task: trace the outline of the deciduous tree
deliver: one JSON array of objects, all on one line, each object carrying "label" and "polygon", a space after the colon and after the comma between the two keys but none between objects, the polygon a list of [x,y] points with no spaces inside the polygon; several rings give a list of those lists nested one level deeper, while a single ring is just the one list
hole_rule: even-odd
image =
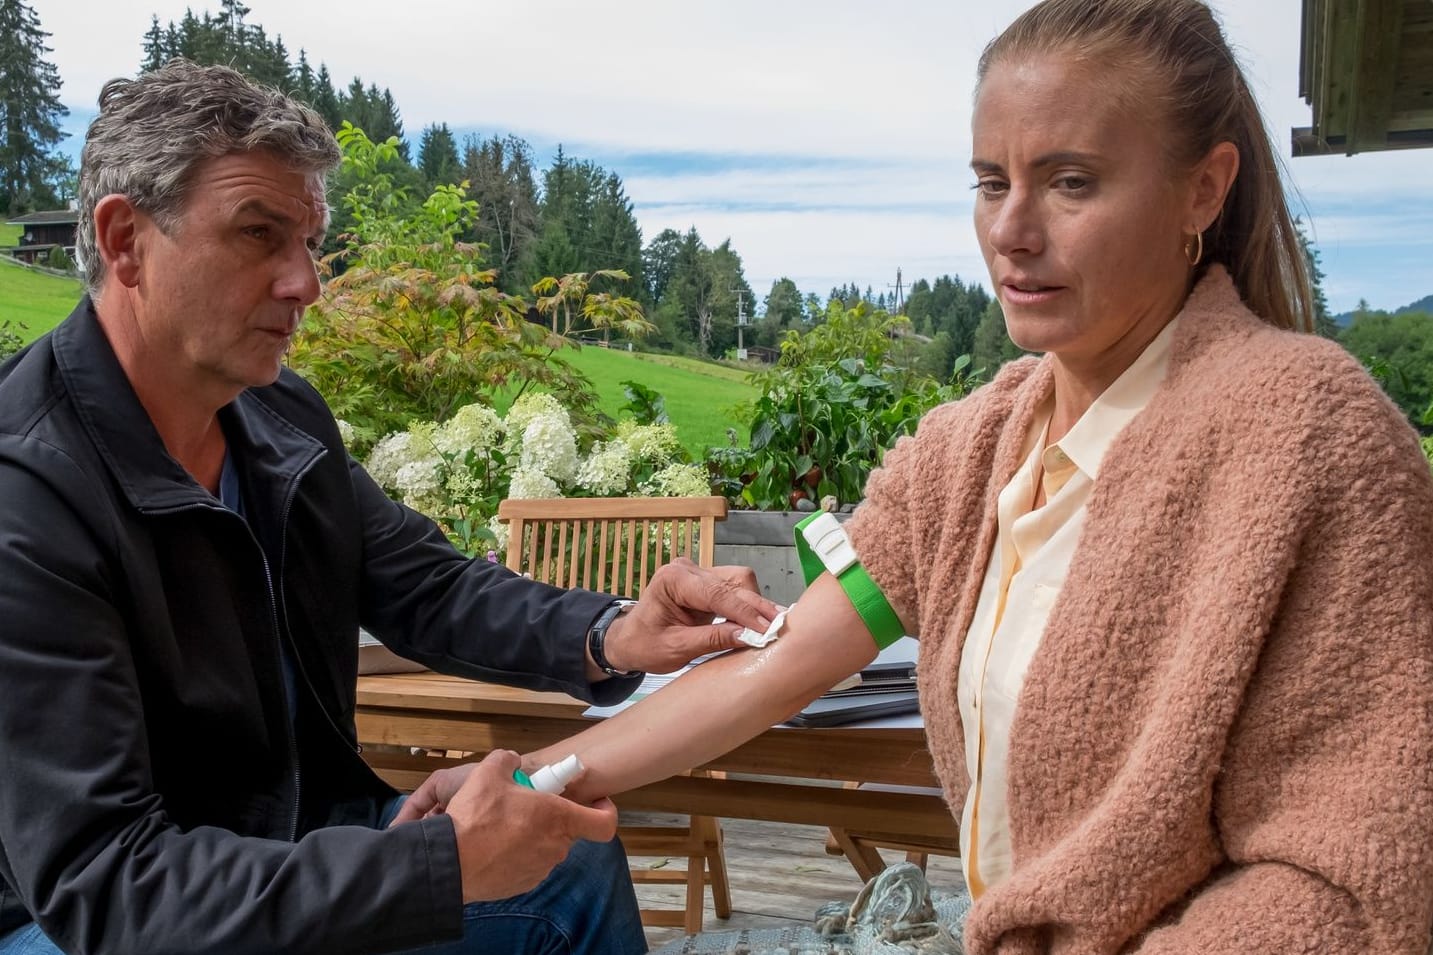
[{"label": "deciduous tree", "polygon": [[1380,380],[1391,397],[1407,414],[1411,421],[1421,424],[1424,413],[1433,401],[1433,315],[1422,312],[1405,312],[1393,315],[1368,310],[1366,302],[1360,302],[1360,308],[1351,325],[1342,332],[1341,341],[1348,350],[1367,365]]},{"label": "deciduous tree", "polygon": [[764,301],[762,317],[756,324],[756,344],[766,347],[775,347],[787,330],[802,328],[804,315],[804,304],[800,291],[792,279],[784,277],[774,281],[770,290]]},{"label": "deciduous tree", "polygon": [[[484,140],[471,135],[465,138],[462,157],[463,178],[469,183],[469,193],[478,203],[478,216],[472,227],[471,238],[487,246],[489,259],[499,271],[499,286],[510,293],[522,289],[524,276],[519,267],[537,237],[540,225],[538,197],[531,146],[518,136],[494,137]],[[561,256],[566,263],[569,259],[564,252]]]}]

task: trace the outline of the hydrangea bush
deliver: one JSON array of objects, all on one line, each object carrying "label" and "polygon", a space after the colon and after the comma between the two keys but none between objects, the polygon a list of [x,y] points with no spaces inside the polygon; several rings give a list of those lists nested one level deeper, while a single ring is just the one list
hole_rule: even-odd
[{"label": "hydrangea bush", "polygon": [[507,549],[507,527],[496,520],[497,505],[504,498],[606,497],[615,496],[703,496],[712,493],[704,469],[688,462],[674,427],[668,423],[641,424],[623,419],[606,439],[596,441],[584,454],[568,412],[556,398],[544,393],[529,393],[517,399],[504,417],[482,404],[465,405],[445,423],[417,422],[376,442],[365,463],[370,475],[394,498],[434,519],[461,550],[471,555]]}]

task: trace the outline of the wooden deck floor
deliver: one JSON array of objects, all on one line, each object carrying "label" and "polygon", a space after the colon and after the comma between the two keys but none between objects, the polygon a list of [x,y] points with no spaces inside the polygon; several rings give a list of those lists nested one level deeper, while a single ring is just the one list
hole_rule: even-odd
[{"label": "wooden deck floor", "polygon": [[[704,923],[705,932],[809,924],[818,906],[832,900],[853,901],[862,884],[857,874],[844,857],[827,855],[824,850],[826,830],[822,828],[745,820],[723,820],[733,907],[732,918],[719,921],[712,911],[709,892]],[[957,858],[934,856],[929,859],[928,876],[934,888],[954,891],[964,885]],[[667,908],[680,908],[684,898],[683,886],[638,886],[639,902]],[[647,825],[672,823],[678,817],[634,812],[622,816],[624,824]],[[682,935],[681,929],[649,928],[646,935],[653,948]],[[633,867],[662,864],[660,859],[633,859]],[[904,853],[882,853],[892,862],[904,859]]]}]

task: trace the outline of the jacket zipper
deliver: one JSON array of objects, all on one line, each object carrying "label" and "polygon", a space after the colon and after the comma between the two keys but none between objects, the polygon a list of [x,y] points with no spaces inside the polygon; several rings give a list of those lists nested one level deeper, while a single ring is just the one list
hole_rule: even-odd
[{"label": "jacket zipper", "polygon": [[[274,635],[282,683],[284,629],[280,629],[279,610],[273,576],[267,556],[248,522],[221,504],[204,502],[201,507],[239,519],[260,557],[268,594],[272,631]],[[287,735],[288,741],[288,752],[293,783],[293,798],[290,813],[289,842],[296,842],[299,817],[301,777],[296,732],[296,714],[290,706],[286,688],[281,685],[280,696],[290,731]],[[291,485],[280,529],[284,530],[288,512],[300,472]],[[178,509],[155,510],[156,514]],[[294,664],[297,669],[299,664],[295,658]]]},{"label": "jacket zipper", "polygon": [[[280,548],[278,564],[279,580],[283,580],[287,549],[287,524],[299,482],[325,452],[321,453],[313,458],[294,476],[286,496],[279,526],[280,538]],[[293,645],[293,661],[296,670],[319,710],[339,740],[346,738],[317,692],[299,656],[296,645]],[[290,642],[292,633],[287,617],[286,605],[276,603],[282,616],[283,629],[282,633],[290,635]],[[355,753],[361,753],[361,746],[354,745]]]},{"label": "jacket zipper", "polygon": [[[265,573],[268,580],[276,633],[281,644],[279,648],[282,659],[283,648],[282,642],[288,640],[293,668],[326,720],[332,725],[333,720],[323,705],[306,672],[289,628],[286,605],[281,603],[272,572],[265,555]],[[278,581],[282,584],[287,547],[287,526],[299,483],[325,452],[321,451],[309,459],[294,475],[287,488],[278,528],[280,547],[278,566]],[[301,771],[297,741],[296,713],[291,713],[291,729],[289,741],[293,771],[294,793],[289,841],[296,842],[301,805]],[[284,699],[287,707],[287,692]]]},{"label": "jacket zipper", "polygon": [[[287,737],[293,784],[293,798],[290,815],[289,842],[296,842],[301,802],[301,776],[297,738],[297,714],[290,704],[286,687],[281,689],[285,712],[289,726]],[[273,577],[267,557],[259,546],[268,593],[280,669],[282,675],[284,652],[284,631],[280,629],[279,608]],[[296,653],[293,665],[298,668]]]}]

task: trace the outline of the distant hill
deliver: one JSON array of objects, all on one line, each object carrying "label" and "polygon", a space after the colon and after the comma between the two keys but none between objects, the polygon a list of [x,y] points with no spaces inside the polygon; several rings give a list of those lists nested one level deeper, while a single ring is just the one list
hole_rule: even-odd
[{"label": "distant hill", "polygon": [[[1396,315],[1411,312],[1424,312],[1433,315],[1433,293],[1414,302],[1399,308],[1390,313]],[[1333,316],[1336,324],[1341,327],[1346,327],[1351,324],[1356,313],[1352,311]]]},{"label": "distant hill", "polygon": [[1433,293],[1421,299],[1401,308],[1397,309],[1393,314],[1400,314],[1411,312],[1419,311],[1433,314]]}]

